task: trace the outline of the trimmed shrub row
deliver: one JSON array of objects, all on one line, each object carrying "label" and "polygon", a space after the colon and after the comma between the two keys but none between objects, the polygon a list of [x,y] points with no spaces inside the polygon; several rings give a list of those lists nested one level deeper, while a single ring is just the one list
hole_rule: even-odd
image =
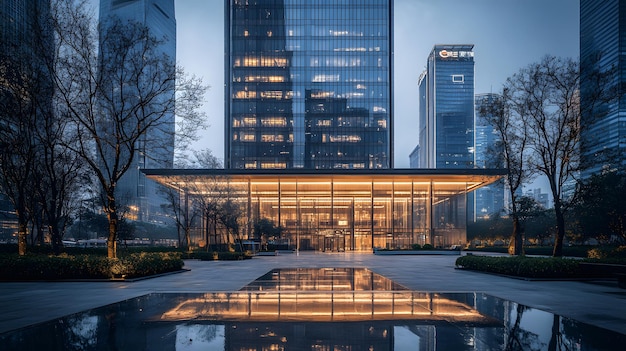
[{"label": "trimmed shrub row", "polygon": [[480,271],[499,274],[531,278],[579,278],[584,276],[580,271],[579,264],[579,260],[560,258],[544,258],[517,256],[513,257],[503,257],[481,256],[468,255],[460,257],[456,260],[456,266],[460,268]]},{"label": "trimmed shrub row", "polygon": [[[570,257],[587,257],[589,250],[594,248],[591,246],[563,246],[563,255]],[[526,255],[536,255],[551,256],[553,252],[553,246],[524,246],[524,251]],[[508,253],[508,247],[504,246],[499,247],[495,246],[490,246],[488,247],[479,247],[469,249],[472,251],[488,252],[503,253]]]},{"label": "trimmed shrub row", "polygon": [[132,253],[113,260],[104,256],[94,255],[78,255],[72,256],[65,254],[58,256],[34,255],[18,256],[14,254],[8,255],[0,255],[0,280],[49,280],[72,279],[107,279],[117,277],[135,278],[181,270],[184,264],[179,253]]}]

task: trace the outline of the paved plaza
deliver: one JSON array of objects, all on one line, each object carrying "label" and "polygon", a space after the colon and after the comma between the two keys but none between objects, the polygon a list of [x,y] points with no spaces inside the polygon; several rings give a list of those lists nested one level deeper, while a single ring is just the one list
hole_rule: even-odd
[{"label": "paved plaza", "polygon": [[200,292],[237,290],[274,268],[299,268],[350,267],[367,268],[414,290],[430,292],[481,292],[622,333],[626,335],[626,290],[618,287],[616,282],[530,281],[455,269],[454,262],[458,256],[377,256],[370,253],[306,253],[258,257],[242,261],[185,261],[185,267],[191,271],[130,282],[0,282],[0,333],[127,299],[155,292]]}]

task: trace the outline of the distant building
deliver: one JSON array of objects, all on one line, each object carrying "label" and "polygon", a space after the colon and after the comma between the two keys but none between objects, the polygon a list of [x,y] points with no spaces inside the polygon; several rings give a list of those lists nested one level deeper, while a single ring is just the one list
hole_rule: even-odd
[{"label": "distant building", "polygon": [[[475,163],[475,167],[484,169],[493,168],[501,168],[504,166],[499,164],[503,151],[501,144],[497,143],[501,140],[498,133],[489,122],[487,118],[488,107],[499,99],[500,95],[491,93],[475,95]],[[478,219],[486,219],[492,216],[500,213],[505,209],[504,200],[504,181],[500,180],[489,185],[476,190],[468,196],[468,201],[473,199],[473,203],[467,204],[470,211],[468,218],[474,221]]]},{"label": "distant building", "polygon": [[319,0],[314,5],[304,1],[227,1],[226,12],[225,167],[231,169],[387,169],[392,167],[392,22],[392,0],[383,0],[370,2]]},{"label": "distant building", "polygon": [[418,86],[420,107],[419,108],[419,152],[420,168],[474,168],[474,162],[474,58],[473,45],[435,45],[428,58],[426,71],[420,76]]},{"label": "distant building", "polygon": [[551,208],[550,198],[550,194],[542,192],[542,188],[533,188],[535,189],[530,189],[526,191],[525,196],[529,197],[535,200],[536,203],[540,206],[545,209],[547,209]]},{"label": "distant building", "polygon": [[[158,193],[158,187],[157,183],[146,178],[140,169],[145,168],[173,168],[174,148],[175,117],[173,114],[165,119],[159,125],[168,125],[169,131],[159,126],[159,130],[153,130],[141,141],[134,159],[134,163],[122,178],[118,185],[118,193],[123,203],[129,207],[129,218],[136,220],[151,221],[162,219],[161,206],[165,201]],[[118,18],[124,21],[132,20],[146,26],[154,37],[164,40],[161,46],[161,53],[168,56],[171,60],[173,69],[175,69],[176,55],[176,25],[174,0],[100,0],[100,30],[106,29],[109,22]],[[171,95],[162,97],[169,100],[174,94],[174,87],[172,86]]]},{"label": "distant building", "polygon": [[409,157],[409,168],[419,168],[420,161],[419,159],[419,155],[420,149],[419,145],[417,145],[410,154]]},{"label": "distant building", "polygon": [[591,167],[582,173],[583,179],[600,172],[618,169],[622,171],[626,171],[626,95],[622,95],[618,102],[602,103],[596,102],[597,106],[592,110],[588,109],[593,98],[594,87],[590,80],[584,78],[593,76],[595,72],[606,72],[614,69],[614,75],[603,83],[617,85],[622,93],[626,84],[626,24],[626,2],[621,0],[608,0],[604,1],[590,0],[580,0],[580,38],[581,82],[581,103],[584,113],[581,120],[582,128],[581,142],[583,162]]}]

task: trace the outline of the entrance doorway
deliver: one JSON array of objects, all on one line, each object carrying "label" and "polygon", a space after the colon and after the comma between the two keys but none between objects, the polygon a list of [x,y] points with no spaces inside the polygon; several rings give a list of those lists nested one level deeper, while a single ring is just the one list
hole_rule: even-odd
[{"label": "entrance doorway", "polygon": [[324,236],[324,240],[323,251],[326,252],[344,252],[346,248],[345,236],[341,233],[336,234],[330,234]]}]

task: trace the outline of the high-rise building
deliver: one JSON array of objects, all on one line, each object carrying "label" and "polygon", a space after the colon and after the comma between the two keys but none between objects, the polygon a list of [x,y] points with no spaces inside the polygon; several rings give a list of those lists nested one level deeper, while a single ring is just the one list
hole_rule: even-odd
[{"label": "high-rise building", "polygon": [[[157,220],[160,216],[161,204],[165,202],[159,193],[157,183],[146,178],[140,169],[147,168],[173,168],[174,150],[175,116],[172,114],[161,119],[159,127],[151,130],[140,141],[131,167],[124,175],[118,184],[118,193],[123,204],[127,205],[129,209],[129,218],[137,220]],[[150,35],[162,41],[157,54],[166,55],[172,64],[171,70],[175,69],[176,55],[176,25],[174,0],[100,0],[100,27],[102,31],[106,30],[108,24],[118,19],[124,21],[134,21],[144,26],[150,30]],[[171,93],[164,93],[162,99],[172,99],[176,89],[172,86]]]},{"label": "high-rise building", "polygon": [[420,168],[474,168],[474,138],[473,134],[474,116],[474,58],[473,45],[435,45],[428,58],[426,69],[420,77],[418,84],[420,106],[419,111],[419,152]]},{"label": "high-rise building", "polygon": [[[504,165],[496,164],[502,160],[503,151],[502,146],[499,142],[501,140],[498,133],[489,121],[489,107],[499,100],[501,95],[490,93],[475,95],[475,132],[474,130],[475,141],[474,164],[476,168],[502,168]],[[486,219],[498,214],[504,210],[504,182],[502,179],[487,186],[481,188],[468,195],[468,199],[474,202],[468,204],[468,209],[470,210],[469,219],[475,221],[478,219]]]},{"label": "high-rise building", "polygon": [[42,24],[41,20],[50,12],[50,0],[33,0],[29,1],[11,0],[0,0],[0,47],[3,53],[13,52],[18,48],[28,47],[36,39],[35,36],[38,32],[37,28]]},{"label": "high-rise building", "polygon": [[622,95],[618,101],[604,102],[595,101],[594,76],[599,72],[611,72],[611,77],[603,80],[603,84],[618,86],[622,94],[626,85],[626,2],[621,0],[596,1],[592,0],[580,0],[580,49],[581,71],[581,106],[583,111],[581,141],[583,164],[589,167],[583,174],[584,178],[599,172],[618,169],[622,171],[626,170],[626,95]]},{"label": "high-rise building", "polygon": [[[6,145],[18,145],[27,144],[33,140],[24,136],[21,132],[29,129],[29,123],[24,123],[24,117],[31,118],[34,110],[36,115],[47,114],[52,107],[53,85],[47,66],[52,60],[53,51],[52,44],[52,33],[46,23],[50,10],[50,0],[0,0],[0,125],[3,148],[2,153],[10,158],[15,149]],[[8,241],[13,240],[18,229],[16,213],[9,195],[0,193],[0,240]],[[27,99],[23,95],[32,94],[36,99]],[[9,166],[3,163],[2,168]]]},{"label": "high-rise building", "polygon": [[225,168],[238,169],[385,169],[392,167],[392,0],[352,0],[338,2],[334,0],[297,1],[292,0],[228,0],[226,8]]}]

